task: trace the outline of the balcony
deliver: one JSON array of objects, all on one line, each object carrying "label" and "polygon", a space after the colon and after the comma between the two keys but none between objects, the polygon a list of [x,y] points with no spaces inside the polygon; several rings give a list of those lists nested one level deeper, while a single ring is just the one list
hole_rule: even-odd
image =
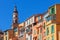
[{"label": "balcony", "polygon": [[38,22],[38,23],[43,22],[43,19],[40,19]]},{"label": "balcony", "polygon": [[56,23],[56,14],[52,14],[54,15],[49,15],[46,17],[47,23],[46,21],[46,25],[53,23]]},{"label": "balcony", "polygon": [[24,32],[21,32],[19,37],[23,37],[24,36]]},{"label": "balcony", "polygon": [[31,29],[26,29],[26,33],[31,32]]},{"label": "balcony", "polygon": [[23,36],[25,32],[25,28],[23,27],[21,28],[20,29],[20,37],[24,37]]},{"label": "balcony", "polygon": [[33,30],[29,27],[26,28],[26,33],[30,34],[32,31]]}]

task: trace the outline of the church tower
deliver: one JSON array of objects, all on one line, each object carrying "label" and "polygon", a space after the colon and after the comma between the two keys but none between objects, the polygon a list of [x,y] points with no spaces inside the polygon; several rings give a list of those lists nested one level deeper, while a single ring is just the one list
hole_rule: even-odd
[{"label": "church tower", "polygon": [[16,5],[14,6],[13,15],[13,20],[12,24],[13,34],[15,38],[18,34],[18,13]]}]

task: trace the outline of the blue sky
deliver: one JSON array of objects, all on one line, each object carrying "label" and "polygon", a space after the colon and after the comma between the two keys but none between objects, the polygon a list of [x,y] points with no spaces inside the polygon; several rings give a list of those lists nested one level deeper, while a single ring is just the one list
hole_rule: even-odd
[{"label": "blue sky", "polygon": [[7,29],[11,28],[12,22],[12,16],[15,3],[16,4],[19,15],[19,23],[23,22],[32,15],[35,14],[43,13],[43,12],[47,11],[49,7],[55,4],[60,4],[60,0],[0,0],[0,30],[4,30],[3,31]]}]

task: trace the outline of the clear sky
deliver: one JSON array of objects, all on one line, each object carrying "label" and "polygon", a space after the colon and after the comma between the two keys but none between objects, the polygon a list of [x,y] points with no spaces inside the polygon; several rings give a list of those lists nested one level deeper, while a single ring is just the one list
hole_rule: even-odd
[{"label": "clear sky", "polygon": [[49,7],[55,4],[60,4],[60,0],[0,0],[0,30],[4,30],[3,31],[7,29],[11,28],[12,22],[12,16],[15,3],[16,5],[18,10],[19,16],[19,21],[20,23],[23,22],[32,15],[35,14],[43,13],[43,12],[47,11]]}]

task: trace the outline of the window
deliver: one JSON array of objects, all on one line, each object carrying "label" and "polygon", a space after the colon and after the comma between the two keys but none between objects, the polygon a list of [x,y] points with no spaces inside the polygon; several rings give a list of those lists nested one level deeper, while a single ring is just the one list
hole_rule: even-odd
[{"label": "window", "polygon": [[25,39],[28,40],[28,38]]},{"label": "window", "polygon": [[52,40],[54,40],[54,36],[52,36]]},{"label": "window", "polygon": [[44,22],[43,28],[45,29],[45,24]]},{"label": "window", "polygon": [[34,23],[34,22],[33,18],[30,18],[30,24]]},{"label": "window", "polygon": [[42,35],[40,35],[42,34],[38,35],[38,40],[42,40]]},{"label": "window", "polygon": [[34,30],[34,34],[36,34],[36,30]]},{"label": "window", "polygon": [[36,21],[34,24],[33,22],[33,26],[37,24]]},{"label": "window", "polygon": [[5,35],[7,35],[7,32],[5,32]]},{"label": "window", "polygon": [[21,28],[20,33],[20,37],[23,37],[25,30],[24,28]]},{"label": "window", "polygon": [[30,35],[30,40],[32,40],[32,35]]},{"label": "window", "polygon": [[18,31],[18,29],[16,28],[14,28],[14,33]]},{"label": "window", "polygon": [[38,21],[40,21],[40,16],[38,16]]},{"label": "window", "polygon": [[52,20],[56,20],[56,15],[53,15],[52,18]]},{"label": "window", "polygon": [[49,35],[49,28],[47,28],[47,29],[46,32],[47,30],[47,35]]},{"label": "window", "polygon": [[38,40],[40,40],[40,35],[38,35]]},{"label": "window", "polygon": [[51,28],[51,33],[54,33],[54,25],[52,25]]},{"label": "window", "polygon": [[27,23],[27,25],[30,25],[30,20],[28,20]]},{"label": "window", "polygon": [[28,26],[28,21],[26,22],[27,24]]},{"label": "window", "polygon": [[16,36],[18,31],[18,29],[16,28],[13,29],[14,33],[14,36]]},{"label": "window", "polygon": [[39,34],[39,29],[37,29],[37,34]]},{"label": "window", "polygon": [[40,40],[42,40],[42,35],[40,35]]},{"label": "window", "polygon": [[16,23],[18,23],[16,19],[15,22]]},{"label": "window", "polygon": [[30,19],[29,21],[29,26],[30,24]]},{"label": "window", "polygon": [[52,14],[53,13],[55,12],[53,7],[51,10]]},{"label": "window", "polygon": [[25,27],[21,27],[20,30],[20,32],[23,32],[21,33],[25,32]]},{"label": "window", "polygon": [[43,36],[46,36],[46,32],[44,32]]},{"label": "window", "polygon": [[6,39],[7,40],[7,36]]},{"label": "window", "polygon": [[40,28],[40,34],[42,32],[42,28]]},{"label": "window", "polygon": [[26,29],[26,33],[28,33],[30,29]]},{"label": "window", "polygon": [[45,18],[47,19],[45,20],[49,21],[53,18],[50,16],[49,16]]},{"label": "window", "polygon": [[42,20],[40,16],[38,16],[38,23],[43,21],[43,18]]},{"label": "window", "polygon": [[31,23],[33,23],[33,18],[31,18]]},{"label": "window", "polygon": [[26,33],[33,31],[29,28],[31,27],[26,27]]},{"label": "window", "polygon": [[55,14],[55,9],[53,8],[50,9],[50,14]]}]

